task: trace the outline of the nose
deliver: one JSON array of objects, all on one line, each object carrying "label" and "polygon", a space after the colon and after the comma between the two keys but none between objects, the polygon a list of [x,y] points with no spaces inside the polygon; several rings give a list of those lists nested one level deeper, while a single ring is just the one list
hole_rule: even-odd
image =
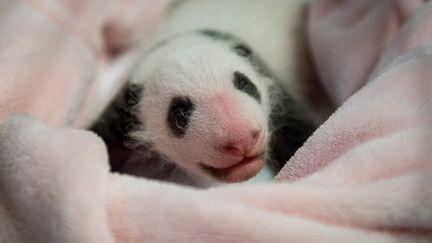
[{"label": "nose", "polygon": [[261,129],[251,129],[246,131],[242,134],[230,134],[229,137],[223,140],[219,149],[223,154],[235,156],[243,156],[247,154],[253,150],[257,143],[261,133]]}]

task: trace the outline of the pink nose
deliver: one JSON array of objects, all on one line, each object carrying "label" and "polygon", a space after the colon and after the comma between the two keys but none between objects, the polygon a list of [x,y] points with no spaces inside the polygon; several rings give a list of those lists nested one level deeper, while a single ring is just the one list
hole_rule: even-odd
[{"label": "pink nose", "polygon": [[219,147],[221,152],[227,155],[239,156],[243,156],[252,151],[257,143],[258,140],[260,136],[261,130],[255,129],[253,129],[248,132],[239,136],[237,133],[237,135],[233,135],[226,139],[222,142],[222,146]]}]

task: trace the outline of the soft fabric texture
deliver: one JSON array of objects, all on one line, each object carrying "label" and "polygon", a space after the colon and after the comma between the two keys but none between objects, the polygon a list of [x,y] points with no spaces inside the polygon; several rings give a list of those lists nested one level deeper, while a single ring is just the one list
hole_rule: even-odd
[{"label": "soft fabric texture", "polygon": [[51,125],[82,127],[88,126],[107,104],[128,76],[129,70],[137,58],[138,43],[151,33],[160,16],[161,12],[170,0],[72,0],[2,0],[0,4],[0,117],[4,117],[19,111],[35,116]]},{"label": "soft fabric texture", "polygon": [[[0,156],[0,242],[81,242],[341,242],[432,242],[432,165],[431,161],[432,127],[432,3],[409,0],[402,1],[351,1],[317,0],[311,6],[309,28],[312,50],[324,84],[336,103],[343,104],[314,134],[286,165],[274,183],[235,185],[206,190],[198,190],[109,172],[106,149],[101,139],[90,132],[68,128],[55,128],[51,125],[78,125],[78,120],[67,122],[74,103],[83,100],[77,99],[75,89],[61,88],[69,92],[59,93],[53,84],[60,85],[60,81],[54,82],[58,68],[68,67],[57,60],[46,66],[42,59],[34,59],[33,65],[26,66],[22,55],[40,55],[48,51],[56,57],[52,42],[48,43],[45,51],[39,46],[27,49],[31,39],[22,37],[17,41],[3,41],[15,35],[1,35],[1,91],[9,96],[1,95]],[[11,19],[1,22],[1,31],[18,34],[27,33],[14,31],[23,11],[32,11],[27,3],[37,2],[7,1],[1,5],[0,18]],[[82,85],[90,82],[78,71],[93,68],[79,62],[87,57],[78,51],[70,51],[82,68],[71,69],[78,76],[64,74],[64,78],[76,78]],[[113,41],[116,52],[127,47],[123,39]],[[42,79],[40,85],[31,86],[38,77],[53,77],[51,83]],[[37,117],[22,116],[4,117],[15,112],[27,112]],[[63,48],[69,48],[69,38],[62,37]],[[67,87],[68,81],[64,80],[61,87]],[[398,21],[392,22],[392,16],[398,16]],[[37,87],[48,93],[37,93]]]}]

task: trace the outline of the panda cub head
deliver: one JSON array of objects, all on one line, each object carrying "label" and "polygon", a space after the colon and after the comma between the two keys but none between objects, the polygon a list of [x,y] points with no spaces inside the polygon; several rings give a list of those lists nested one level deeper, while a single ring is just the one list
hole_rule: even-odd
[{"label": "panda cub head", "polygon": [[[226,182],[237,182],[246,180],[254,176],[262,169],[270,154],[279,162],[285,162],[313,131],[314,127],[303,115],[304,111],[287,95],[277,86],[268,70],[246,45],[233,36],[215,31],[204,30],[175,36],[152,47],[133,72],[130,81],[99,121],[95,123],[93,130],[104,138],[108,145],[113,144],[114,151],[129,151],[133,153],[139,148],[154,152],[165,161],[173,163],[191,174],[204,178]],[[277,156],[270,147],[281,148],[281,156]],[[109,157],[114,170],[118,161],[114,157]],[[147,160],[143,154],[143,164]]]},{"label": "panda cub head", "polygon": [[201,176],[227,182],[244,181],[256,175],[262,168],[266,160],[270,135],[268,122],[270,110],[268,90],[269,80],[258,71],[248,59],[251,51],[246,46],[222,40],[224,36],[212,31],[205,31],[194,34],[176,37],[155,47],[137,67],[131,78],[132,85],[144,85],[136,111],[137,120],[141,123],[141,129],[131,131],[130,136],[136,140],[145,142],[168,160],[189,171]]}]

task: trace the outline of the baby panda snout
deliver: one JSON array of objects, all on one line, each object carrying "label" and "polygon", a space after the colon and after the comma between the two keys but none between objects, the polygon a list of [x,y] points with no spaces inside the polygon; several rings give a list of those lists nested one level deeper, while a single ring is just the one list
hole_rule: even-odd
[{"label": "baby panda snout", "polygon": [[222,137],[221,141],[218,144],[217,149],[222,153],[226,155],[232,156],[245,157],[251,155],[256,147],[259,139],[261,135],[262,129],[252,128],[241,128],[241,130],[235,131],[227,132],[226,136]]},{"label": "baby panda snout", "polygon": [[215,178],[227,182],[237,182],[246,180],[256,175],[262,168],[264,166],[265,160],[266,142],[267,144],[266,133],[263,126],[249,119],[242,119],[238,117],[235,119],[225,120],[223,131],[219,136],[213,137],[214,144],[215,160],[203,167],[205,171],[206,171]]},{"label": "baby panda snout", "polygon": [[220,94],[216,96],[211,100],[208,111],[211,110],[210,121],[211,126],[216,131],[211,138],[213,145],[213,150],[225,158],[226,163],[240,160],[244,158],[256,157],[261,155],[265,152],[267,143],[267,130],[264,115],[260,115],[261,113],[260,106],[253,100],[246,96],[241,96],[234,92],[234,95],[226,94]]}]

